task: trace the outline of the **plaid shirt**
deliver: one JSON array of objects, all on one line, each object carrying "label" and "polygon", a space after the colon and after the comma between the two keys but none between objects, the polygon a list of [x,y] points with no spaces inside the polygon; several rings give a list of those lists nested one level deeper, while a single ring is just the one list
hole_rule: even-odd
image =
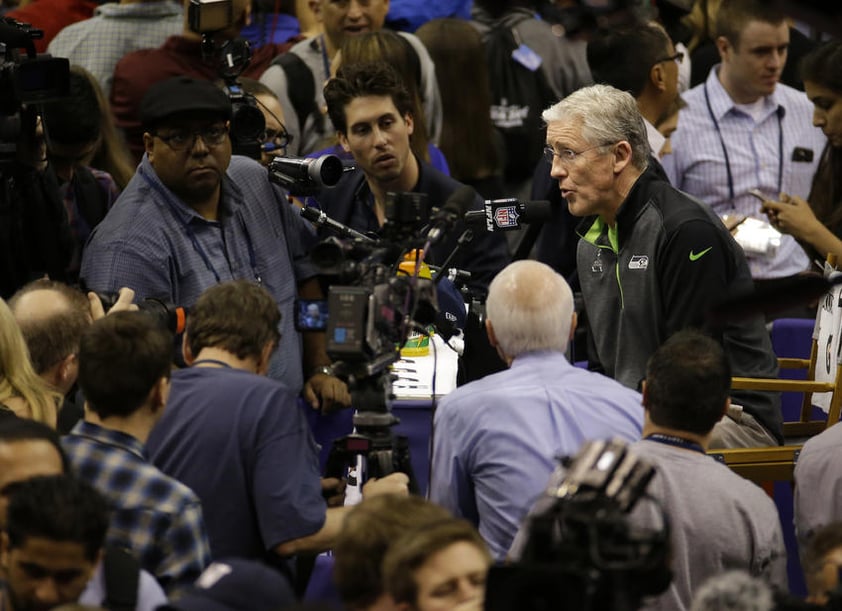
[{"label": "plaid shirt", "polygon": [[171,598],[180,590],[191,585],[211,560],[199,499],[188,487],[161,472],[148,461],[142,444],[136,438],[121,432],[104,428],[81,420],[61,442],[77,475],[100,491],[108,500],[113,515],[107,537],[108,543],[129,547],[139,559],[142,567],[154,575]]}]

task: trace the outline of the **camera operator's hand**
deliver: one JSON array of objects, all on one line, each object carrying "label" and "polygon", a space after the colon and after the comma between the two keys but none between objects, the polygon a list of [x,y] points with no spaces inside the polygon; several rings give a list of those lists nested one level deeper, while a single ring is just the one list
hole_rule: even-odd
[{"label": "camera operator's hand", "polygon": [[409,477],[404,473],[396,472],[382,478],[370,478],[363,487],[362,492],[364,498],[368,498],[376,496],[391,494],[409,496]]},{"label": "camera operator's hand", "polygon": [[331,477],[321,478],[322,495],[326,500],[328,507],[340,507],[344,505],[345,496],[346,480]]},{"label": "camera operator's hand", "polygon": [[[118,299],[113,306],[109,309],[108,314],[121,311],[138,311],[138,306],[133,303],[136,292],[129,288],[124,287],[119,290]],[[87,295],[90,306],[91,316],[94,321],[105,317],[106,313],[99,298],[95,292],[88,292]]]},{"label": "camera operator's hand", "polygon": [[311,376],[304,385],[303,394],[305,400],[316,410],[326,413],[334,409],[350,406],[351,400],[350,393],[346,384],[338,378],[326,373],[318,372]]}]

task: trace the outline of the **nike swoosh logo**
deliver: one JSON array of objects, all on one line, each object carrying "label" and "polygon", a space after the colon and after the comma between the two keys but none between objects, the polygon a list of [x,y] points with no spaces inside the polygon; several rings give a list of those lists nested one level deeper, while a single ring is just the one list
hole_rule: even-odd
[{"label": "nike swoosh logo", "polygon": [[696,261],[712,250],[712,247],[708,247],[708,248],[698,253],[695,253],[691,250],[689,254],[689,260],[692,262]]}]

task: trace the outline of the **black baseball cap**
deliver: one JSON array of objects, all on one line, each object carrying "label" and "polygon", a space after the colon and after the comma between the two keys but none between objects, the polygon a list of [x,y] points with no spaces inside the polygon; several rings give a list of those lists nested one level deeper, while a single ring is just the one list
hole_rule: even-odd
[{"label": "black baseball cap", "polygon": [[186,113],[213,113],[226,120],[231,119],[232,111],[231,104],[225,92],[209,81],[180,76],[157,83],[150,87],[143,99],[140,106],[140,119],[143,126],[149,128],[174,115]]}]

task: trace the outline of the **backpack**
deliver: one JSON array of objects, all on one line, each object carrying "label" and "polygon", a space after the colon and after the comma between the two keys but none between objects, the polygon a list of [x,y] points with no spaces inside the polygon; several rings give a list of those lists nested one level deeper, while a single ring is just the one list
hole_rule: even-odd
[{"label": "backpack", "polygon": [[315,116],[318,123],[317,128],[320,133],[324,130],[324,118],[317,106],[315,96],[316,88],[314,76],[303,60],[296,53],[285,52],[273,59],[270,65],[279,65],[284,72],[287,80],[287,93],[298,118],[299,130],[303,142],[304,127],[309,116]]},{"label": "backpack", "polygon": [[485,47],[491,86],[491,106],[490,110],[492,122],[501,134],[505,145],[506,159],[504,175],[507,182],[519,182],[532,176],[545,144],[544,128],[541,113],[556,100],[542,69],[540,57],[520,41],[513,24],[505,26],[498,21],[491,26],[486,38]]},{"label": "backpack", "polygon": [[106,596],[101,605],[110,611],[132,611],[136,610],[138,587],[140,576],[140,563],[130,551],[119,546],[108,544],[105,548],[103,559],[103,566]]}]

